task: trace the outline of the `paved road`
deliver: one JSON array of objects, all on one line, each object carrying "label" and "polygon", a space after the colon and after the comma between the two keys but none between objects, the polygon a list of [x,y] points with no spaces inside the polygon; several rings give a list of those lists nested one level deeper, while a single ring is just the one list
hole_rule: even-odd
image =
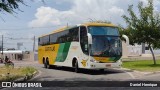
[{"label": "paved road", "polygon": [[43,65],[39,64],[36,62],[17,62],[16,61],[15,66],[31,66],[37,68],[39,70],[40,74],[33,79],[31,80],[36,81],[89,81],[87,80],[94,81],[114,81],[134,79],[135,78],[132,74],[134,73],[129,71],[123,70],[107,70],[103,73],[99,72],[101,71],[95,70],[83,70],[79,73],[75,73],[73,69],[71,68],[64,67],[60,67],[49,69],[44,68]]},{"label": "paved road", "polygon": [[34,62],[28,61],[16,61],[15,64],[15,66],[22,66],[22,67],[26,66],[30,66],[34,67],[39,70],[39,72],[38,76],[35,77],[31,80],[34,81],[123,81],[140,80],[147,81],[145,80],[154,81],[160,81],[160,73],[151,74],[147,75],[142,74],[144,73],[135,72],[130,70],[118,69],[106,70],[103,73],[97,70],[83,70],[79,73],[75,73],[73,69],[71,68],[64,67],[60,67],[49,69],[44,68],[43,65],[39,64],[35,60]]},{"label": "paved road", "polygon": [[[39,70],[39,74],[30,81],[140,81],[145,81],[149,80],[150,81],[160,81],[160,73],[151,74],[147,75],[143,75],[143,74],[138,72],[134,72],[130,70],[126,70],[122,69],[118,70],[107,70],[103,73],[100,72],[96,70],[83,70],[83,72],[79,73],[75,73],[73,69],[72,68],[60,67],[49,69],[44,68],[43,65],[41,65],[36,62],[26,62],[18,61],[20,62],[15,62],[15,66],[22,66],[22,67],[26,66],[30,66],[34,67]],[[59,88],[57,87],[53,89],[55,90],[60,89],[66,89],[66,90],[70,89],[74,90],[75,89],[79,90],[82,89],[94,89],[92,88],[73,88],[75,87],[69,88]],[[13,88],[4,88],[4,90],[13,90]],[[113,90],[116,88],[112,88],[108,87],[107,89]],[[122,90],[127,89],[122,87],[119,89]],[[134,88],[127,88],[131,90],[136,89]],[[137,88],[137,90],[141,90],[143,88]],[[149,88],[145,88],[145,90],[149,90]],[[100,88],[93,88],[96,90]],[[154,88],[158,90],[160,89],[160,88]],[[104,89],[105,90],[107,88],[102,88],[102,90]],[[31,89],[36,89],[34,88],[28,88]],[[52,89],[50,88],[45,88],[48,89]],[[16,87],[15,90],[17,90],[17,88]],[[22,89],[20,88],[18,88],[18,89]]]}]

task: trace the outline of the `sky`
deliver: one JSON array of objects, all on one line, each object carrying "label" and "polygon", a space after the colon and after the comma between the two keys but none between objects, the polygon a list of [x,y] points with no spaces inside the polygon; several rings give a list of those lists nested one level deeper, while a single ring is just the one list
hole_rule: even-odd
[{"label": "sky", "polygon": [[[87,22],[91,20],[104,20],[111,21],[113,24],[126,26],[126,24],[121,16],[124,15],[128,15],[127,10],[129,5],[134,5],[133,11],[134,10],[138,15],[138,12],[137,5],[139,1],[142,1],[146,6],[147,4],[147,0],[43,0],[46,2],[44,3],[40,0],[24,0],[26,4],[27,5],[20,4],[20,10],[16,10],[16,13],[12,14],[10,14],[3,12],[0,13],[0,42],[1,40],[1,35],[5,36],[4,37],[4,48],[16,48],[17,50],[17,43],[24,43],[21,47],[22,50],[32,50],[33,48],[33,38],[35,35],[36,39],[36,50],[37,48],[37,37],[51,32],[54,30],[67,25],[74,25],[83,23]],[[160,11],[160,0],[154,0],[154,7],[155,11]]]}]

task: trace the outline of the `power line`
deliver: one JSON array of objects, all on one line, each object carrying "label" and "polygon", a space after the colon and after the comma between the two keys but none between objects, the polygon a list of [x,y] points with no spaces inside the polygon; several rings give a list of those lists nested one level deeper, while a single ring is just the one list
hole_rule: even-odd
[{"label": "power line", "polygon": [[22,37],[18,38],[6,37],[4,37],[4,38],[12,40],[35,40],[33,39],[38,40],[38,38],[34,37],[30,38],[26,38]]},{"label": "power line", "polygon": [[28,29],[26,30],[31,29],[40,29],[51,28],[61,26],[63,25],[55,25],[53,26],[41,27],[27,27],[15,28],[1,28],[0,30],[25,30]]}]

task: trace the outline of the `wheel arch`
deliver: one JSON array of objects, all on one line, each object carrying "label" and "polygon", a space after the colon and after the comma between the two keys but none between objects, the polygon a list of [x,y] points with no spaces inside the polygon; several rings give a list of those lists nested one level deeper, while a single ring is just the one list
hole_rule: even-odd
[{"label": "wheel arch", "polygon": [[46,57],[46,61],[49,66],[49,59],[50,58]]},{"label": "wheel arch", "polygon": [[44,64],[46,59],[45,58],[44,56],[43,58],[42,61],[43,59],[43,64]]},{"label": "wheel arch", "polygon": [[[75,67],[75,63],[76,63],[76,61],[78,61],[78,58],[77,57],[73,57],[73,59],[72,59],[72,67]],[[79,63],[79,62],[78,62]]]}]

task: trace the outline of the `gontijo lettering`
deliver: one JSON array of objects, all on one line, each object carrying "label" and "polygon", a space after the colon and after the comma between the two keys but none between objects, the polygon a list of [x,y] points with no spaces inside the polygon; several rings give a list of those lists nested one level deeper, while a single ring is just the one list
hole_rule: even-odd
[{"label": "gontijo lettering", "polygon": [[45,47],[45,51],[55,51],[55,46],[51,47]]}]

